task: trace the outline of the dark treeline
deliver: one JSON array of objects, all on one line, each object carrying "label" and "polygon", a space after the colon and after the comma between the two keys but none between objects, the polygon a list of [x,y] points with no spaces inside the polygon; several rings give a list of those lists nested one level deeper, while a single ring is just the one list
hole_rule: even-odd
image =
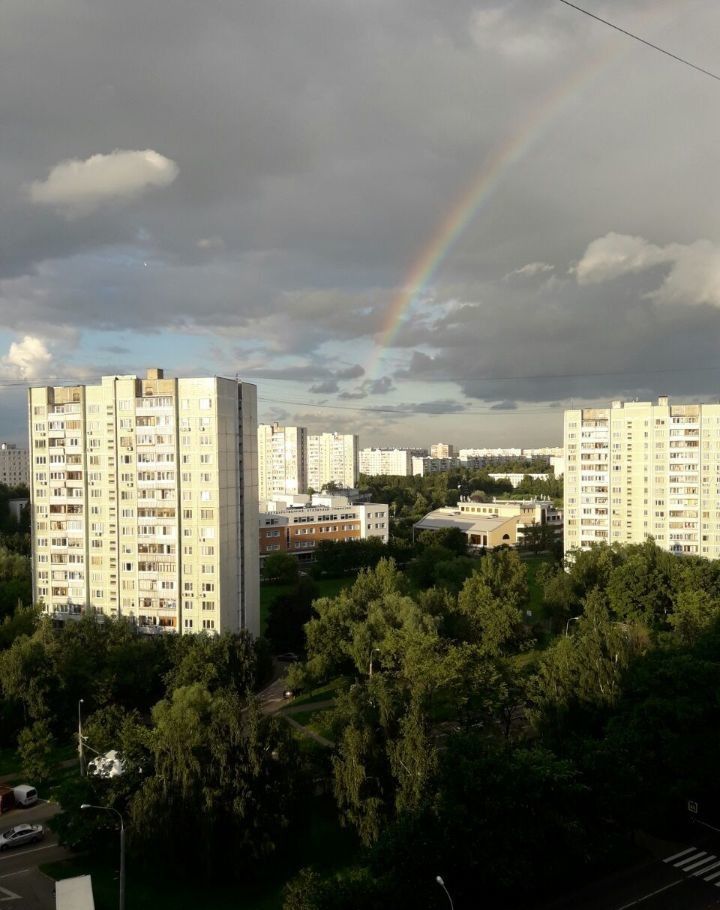
[{"label": "dark treeline", "polygon": [[72,741],[81,697],[88,756],[114,748],[121,752],[126,772],[112,781],[69,775],[54,791],[64,810],[54,823],[64,843],[95,852],[117,847],[111,819],[78,810],[82,802],[113,806],[125,814],[133,865],[172,861],[175,874],[210,883],[230,871],[246,880],[272,872],[314,810],[317,790],[331,794],[338,822],[358,839],[354,858],[337,873],[322,865],[294,872],[285,889],[285,910],[338,910],[342,908],[437,908],[436,874],[445,877],[459,906],[474,906],[479,893],[490,906],[525,907],[625,861],[637,830],[677,838],[689,798],[698,800],[709,824],[719,823],[716,730],[720,719],[720,563],[670,555],[649,541],[642,545],[600,547],[578,554],[568,567],[548,561],[535,576],[534,611],[541,593],[544,619],[536,628],[526,614],[531,600],[527,564],[516,551],[503,550],[468,559],[461,534],[450,531],[422,537],[404,569],[383,558],[334,596],[318,598],[312,577],[297,576],[290,621],[276,623],[304,660],[292,666],[286,683],[297,692],[333,691],[335,704],[323,716],[332,749],[300,743],[288,723],[260,712],[255,696],[268,672],[268,647],[246,635],[141,637],[129,624],[88,617],[58,629],[31,608],[16,609],[0,642],[0,736],[5,747],[17,745],[36,783],[49,773],[53,744]]},{"label": "dark treeline", "polygon": [[2,622],[11,618],[18,604],[27,606],[32,603],[32,591],[30,553],[30,517],[28,508],[21,509],[19,520],[10,507],[10,501],[16,499],[26,499],[30,496],[27,487],[10,487],[0,484],[0,642],[7,630],[3,633]]},{"label": "dark treeline", "polygon": [[665,836],[682,825],[689,796],[707,807],[720,806],[714,731],[720,719],[720,564],[669,555],[649,542],[637,546],[597,548],[579,555],[568,571],[550,566],[540,576],[545,602],[558,635],[545,650],[537,650],[522,615],[528,596],[525,566],[510,550],[485,555],[455,595],[446,586],[412,594],[407,576],[385,561],[335,598],[318,600],[307,628],[307,662],[293,668],[293,685],[311,687],[341,675],[353,682],[340,696],[331,721],[337,746],[332,758],[333,787],[342,823],[355,828],[364,847],[354,867],[330,877],[307,868],[287,886],[285,910],[327,910],[344,907],[437,907],[433,876],[442,873],[459,905],[474,906],[478,893],[493,906],[525,906],[553,892],[560,880],[568,886],[622,861],[638,828]]},{"label": "dark treeline", "polygon": [[270,662],[264,641],[254,642],[249,634],[206,636],[144,636],[125,621],[100,621],[91,614],[56,629],[48,618],[40,618],[36,610],[23,609],[13,619],[14,638],[0,651],[0,744],[7,746],[18,744],[23,765],[38,786],[50,775],[53,746],[76,738],[79,699],[83,704],[86,761],[110,749],[120,750],[126,773],[112,780],[70,775],[54,792],[64,811],[52,821],[63,843],[79,849],[105,850],[116,846],[116,834],[104,814],[80,812],[82,802],[111,806],[122,812],[129,822],[129,848],[136,863],[163,860],[198,869],[201,879],[231,868],[240,876],[278,849],[292,817],[299,771],[297,749],[287,726],[260,713],[253,693],[269,678]]}]

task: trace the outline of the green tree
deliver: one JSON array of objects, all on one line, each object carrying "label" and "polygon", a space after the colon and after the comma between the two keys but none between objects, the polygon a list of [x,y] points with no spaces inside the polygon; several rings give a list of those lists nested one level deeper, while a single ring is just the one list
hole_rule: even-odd
[{"label": "green tree", "polygon": [[211,692],[226,690],[241,697],[252,691],[255,684],[257,655],[251,635],[245,631],[238,633],[224,633],[218,636],[199,634],[179,637],[175,644],[171,667],[166,674],[165,681],[168,692],[197,683],[201,684]]},{"label": "green tree", "polygon": [[37,720],[30,726],[23,729],[18,736],[18,752],[24,774],[38,786],[42,785],[49,779],[52,769],[52,752],[54,740],[47,721],[43,720]]},{"label": "green tree", "polygon": [[297,581],[299,573],[299,568],[297,559],[287,553],[279,552],[266,557],[262,567],[263,577],[266,581],[272,581],[281,584],[293,584]]},{"label": "green tree", "polygon": [[253,701],[243,703],[236,695],[225,692],[213,693],[199,683],[174,689],[171,699],[162,701],[153,710],[152,746],[154,774],[146,779],[132,798],[130,807],[136,850],[187,864],[188,871],[198,864],[209,874],[221,869],[241,874],[275,850],[290,820],[297,773],[297,751],[287,727],[270,717],[261,715]]},{"label": "green tree", "polygon": [[523,635],[524,628],[522,614],[510,591],[507,597],[497,596],[481,573],[474,573],[464,584],[458,598],[458,611],[464,619],[465,637],[479,644],[486,654],[497,656],[507,653],[517,647]]},{"label": "green tree", "polygon": [[287,651],[301,653],[305,652],[305,625],[312,617],[312,605],[318,594],[318,587],[310,577],[301,577],[293,590],[274,599],[270,605],[266,634],[272,643],[275,653]]},{"label": "green tree", "polygon": [[707,632],[720,618],[720,599],[706,591],[702,590],[687,590],[679,592],[675,598],[674,609],[668,618],[671,627],[680,640],[687,645],[694,645],[703,633]]}]

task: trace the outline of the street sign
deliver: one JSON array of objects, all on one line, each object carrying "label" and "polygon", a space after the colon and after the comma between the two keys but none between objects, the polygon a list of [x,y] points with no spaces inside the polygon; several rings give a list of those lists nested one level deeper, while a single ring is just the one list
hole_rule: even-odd
[{"label": "street sign", "polygon": [[698,815],[698,803],[693,800],[688,800],[687,804],[687,808],[688,812],[694,815]]}]

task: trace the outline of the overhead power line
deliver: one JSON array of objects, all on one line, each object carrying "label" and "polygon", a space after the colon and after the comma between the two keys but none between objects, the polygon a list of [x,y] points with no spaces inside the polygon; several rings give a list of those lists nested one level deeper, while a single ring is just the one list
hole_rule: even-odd
[{"label": "overhead power line", "polygon": [[720,81],[720,76],[715,73],[695,64],[688,60],[612,22],[603,18],[596,14],[568,0],[558,0],[563,4],[639,42],[652,49],[717,81]]}]

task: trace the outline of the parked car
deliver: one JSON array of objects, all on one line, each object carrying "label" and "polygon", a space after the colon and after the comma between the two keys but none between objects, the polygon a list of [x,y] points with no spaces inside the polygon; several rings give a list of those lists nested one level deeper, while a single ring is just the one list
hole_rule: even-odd
[{"label": "parked car", "polygon": [[37,789],[29,785],[19,785],[13,788],[16,805],[24,807],[28,807],[35,804],[38,800]]},{"label": "parked car", "polygon": [[15,808],[16,804],[13,788],[5,786],[0,786],[0,815]]},{"label": "parked car", "polygon": [[45,832],[42,825],[21,824],[7,830],[0,834],[0,851],[16,846],[39,842],[44,836]]},{"label": "parked car", "polygon": [[293,652],[287,652],[277,656],[277,661],[285,663],[294,663],[299,661],[299,658],[297,654]]}]

